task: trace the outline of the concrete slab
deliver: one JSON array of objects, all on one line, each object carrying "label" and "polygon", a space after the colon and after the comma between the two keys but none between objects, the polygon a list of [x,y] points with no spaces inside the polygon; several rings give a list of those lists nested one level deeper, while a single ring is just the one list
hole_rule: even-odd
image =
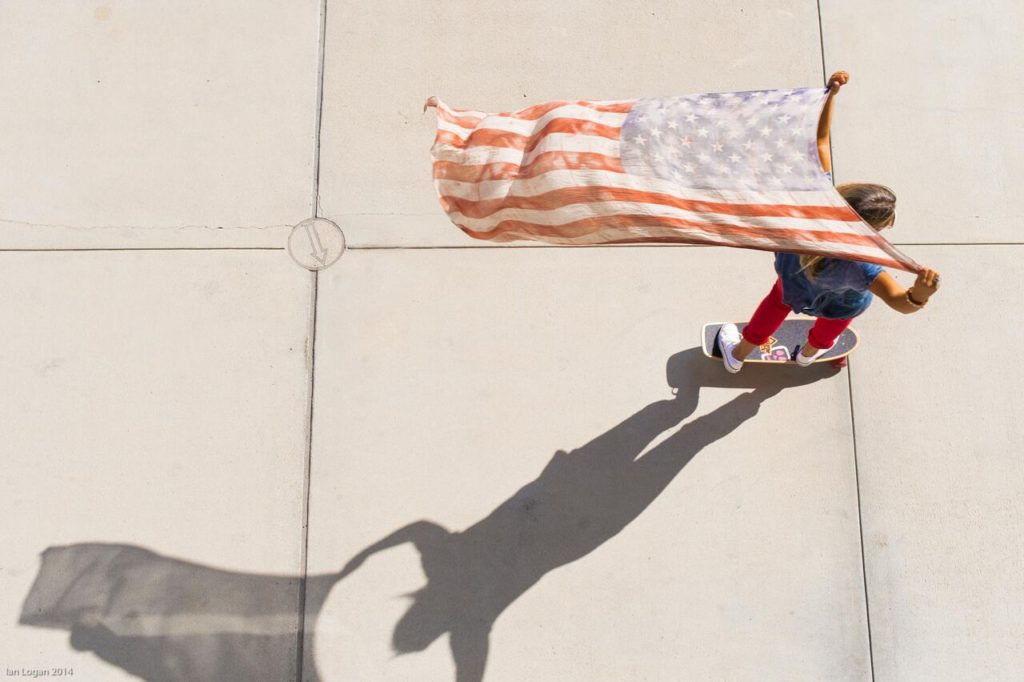
[{"label": "concrete slab", "polygon": [[0,43],[0,87],[7,103],[0,110],[0,156],[8,160],[0,171],[0,217],[5,228],[44,228],[35,247],[66,246],[64,228],[107,227],[75,238],[98,238],[87,245],[105,248],[118,228],[229,228],[291,225],[311,216],[319,55],[320,0],[242,2],[219,0],[187,6],[116,2],[74,3],[4,2],[0,10],[5,37]]},{"label": "concrete slab", "polygon": [[181,227],[101,226],[78,227],[21,223],[0,220],[0,251],[158,249],[260,249],[283,250],[294,225],[276,225],[261,227],[232,227],[185,226]]},{"label": "concrete slab", "polygon": [[[825,65],[854,75],[839,101],[832,137],[837,181],[878,180],[901,195],[896,243],[963,242],[976,247],[905,249],[946,276],[946,287],[926,313],[904,318],[877,307],[856,324],[866,338],[847,375],[748,367],[736,378],[698,355],[698,330],[704,321],[746,318],[771,282],[770,255],[689,247],[433,249],[490,245],[465,238],[440,212],[428,176],[434,116],[420,112],[426,96],[497,111],[564,96],[599,99],[816,83],[822,76],[815,4],[654,2],[633,13],[612,2],[430,3],[406,1],[380,6],[329,2],[321,176],[322,213],[340,223],[355,251],[321,274],[305,680],[452,679],[456,660],[468,676],[486,657],[486,680],[870,679],[867,620],[871,616],[874,680],[1004,680],[1024,664],[1023,573],[1019,366],[991,368],[977,347],[978,329],[1007,328],[1010,342],[1022,340],[1012,303],[1024,293],[1018,248],[979,245],[1015,241],[1008,180],[1021,174],[1017,34],[1022,8],[1005,0],[981,6],[821,2]],[[1,313],[9,328],[0,350],[5,477],[1,484],[0,669],[73,669],[77,679],[285,680],[297,672],[309,276],[280,251],[0,253]],[[0,83],[9,100],[0,113],[0,178],[0,250],[254,247],[283,250],[289,227],[312,213],[320,1],[216,2],[186,10],[110,2],[76,7],[20,1],[1,6]],[[868,600],[862,572],[854,434],[864,513]],[[953,323],[952,310],[979,311],[977,325]]]},{"label": "concrete slab", "polygon": [[251,681],[260,667],[281,680],[296,664],[307,384],[305,353],[311,277],[279,252],[135,252],[104,253],[0,253],[0,313],[7,329],[0,344],[0,373],[6,378],[0,406],[4,419],[0,492],[0,544],[5,548],[0,563],[0,670],[73,669],[75,680],[170,679]]},{"label": "concrete slab", "polygon": [[878,680],[1012,680],[1024,666],[1024,469],[1020,461],[1023,370],[1017,362],[996,363],[983,348],[994,343],[1009,349],[1023,342],[1018,303],[1024,294],[1020,247],[919,247],[921,259],[941,271],[945,285],[925,311],[904,317],[886,310],[871,310],[862,323],[865,339],[852,365],[852,372],[875,673]]},{"label": "concrete slab", "polygon": [[752,4],[733,0],[712,3],[656,0],[635,11],[611,0],[530,1],[517,3],[513,9],[501,2],[437,3],[405,0],[377,5],[354,3],[330,3],[327,17],[320,183],[321,214],[341,224],[353,246],[410,245],[463,245],[475,243],[450,224],[438,205],[431,180],[429,149],[434,138],[435,116],[421,111],[426,97],[437,94],[453,106],[504,112],[551,99],[612,99],[771,87],[802,87],[822,81],[818,13],[814,3],[770,2]]},{"label": "concrete slab", "polygon": [[1019,46],[1019,28],[1024,22],[1024,5],[1008,0],[973,5],[917,1],[894,3],[875,0],[854,3],[824,0],[821,4],[824,52],[827,70],[847,69],[852,79],[838,99],[833,126],[833,147],[836,182],[873,181],[891,185],[900,197],[896,231],[890,237],[898,243],[955,243],[1020,242],[1014,205],[1006,199],[1015,191],[1012,181],[1024,174],[1024,133],[1018,119],[1024,96],[1013,84],[1024,67],[1024,55]]},{"label": "concrete slab", "polygon": [[[772,283],[771,255],[723,248],[621,248],[353,251],[342,265],[321,273],[318,309],[310,532],[310,571],[342,573],[315,621],[318,674],[328,680],[452,680],[456,659],[467,679],[478,679],[490,629],[485,680],[764,679],[867,680],[870,675],[847,379],[830,369],[748,367],[733,377],[698,349],[701,323],[748,316]],[[725,287],[714,276],[724,271],[737,273]]]}]

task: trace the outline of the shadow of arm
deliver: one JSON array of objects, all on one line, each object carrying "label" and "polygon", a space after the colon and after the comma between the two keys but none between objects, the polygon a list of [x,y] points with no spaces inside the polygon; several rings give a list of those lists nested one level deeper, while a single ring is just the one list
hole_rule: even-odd
[{"label": "shadow of arm", "polygon": [[364,549],[347,562],[340,574],[338,580],[343,579],[360,567],[365,560],[376,553],[411,541],[421,554],[449,535],[448,531],[441,526],[430,521],[421,520],[403,527]]}]

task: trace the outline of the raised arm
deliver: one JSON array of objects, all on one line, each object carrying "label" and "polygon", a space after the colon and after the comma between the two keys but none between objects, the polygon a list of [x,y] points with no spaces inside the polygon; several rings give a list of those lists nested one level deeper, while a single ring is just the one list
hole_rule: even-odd
[{"label": "raised arm", "polygon": [[930,298],[937,290],[938,286],[939,274],[931,269],[925,269],[917,278],[914,285],[907,289],[902,288],[887,272],[880,273],[875,279],[869,288],[871,292],[879,297],[891,308],[905,314],[913,313],[923,308]]},{"label": "raised arm", "polygon": [[817,142],[820,162],[825,171],[831,172],[830,131],[832,116],[833,101],[840,88],[848,82],[849,74],[844,71],[837,71],[831,75],[827,84],[829,92],[819,120],[817,135]]}]

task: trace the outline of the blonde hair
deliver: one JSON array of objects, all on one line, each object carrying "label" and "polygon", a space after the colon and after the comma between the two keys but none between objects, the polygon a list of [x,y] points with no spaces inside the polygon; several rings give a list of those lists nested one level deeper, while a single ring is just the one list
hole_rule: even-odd
[{"label": "blonde hair", "polygon": [[[868,183],[850,183],[837,186],[837,190],[844,199],[863,220],[877,230],[885,226],[895,215],[896,196],[892,189],[883,185]],[[802,271],[812,280],[818,275],[827,262],[826,257],[821,256],[801,255],[799,260]]]}]

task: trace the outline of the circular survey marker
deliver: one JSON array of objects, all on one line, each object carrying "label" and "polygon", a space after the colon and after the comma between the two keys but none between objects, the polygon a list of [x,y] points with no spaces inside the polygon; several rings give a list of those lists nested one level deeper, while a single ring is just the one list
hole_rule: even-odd
[{"label": "circular survey marker", "polygon": [[344,234],[335,222],[322,218],[310,218],[296,225],[291,232],[288,242],[288,251],[293,260],[301,266],[310,270],[321,270],[335,263],[344,253],[346,246]]}]

